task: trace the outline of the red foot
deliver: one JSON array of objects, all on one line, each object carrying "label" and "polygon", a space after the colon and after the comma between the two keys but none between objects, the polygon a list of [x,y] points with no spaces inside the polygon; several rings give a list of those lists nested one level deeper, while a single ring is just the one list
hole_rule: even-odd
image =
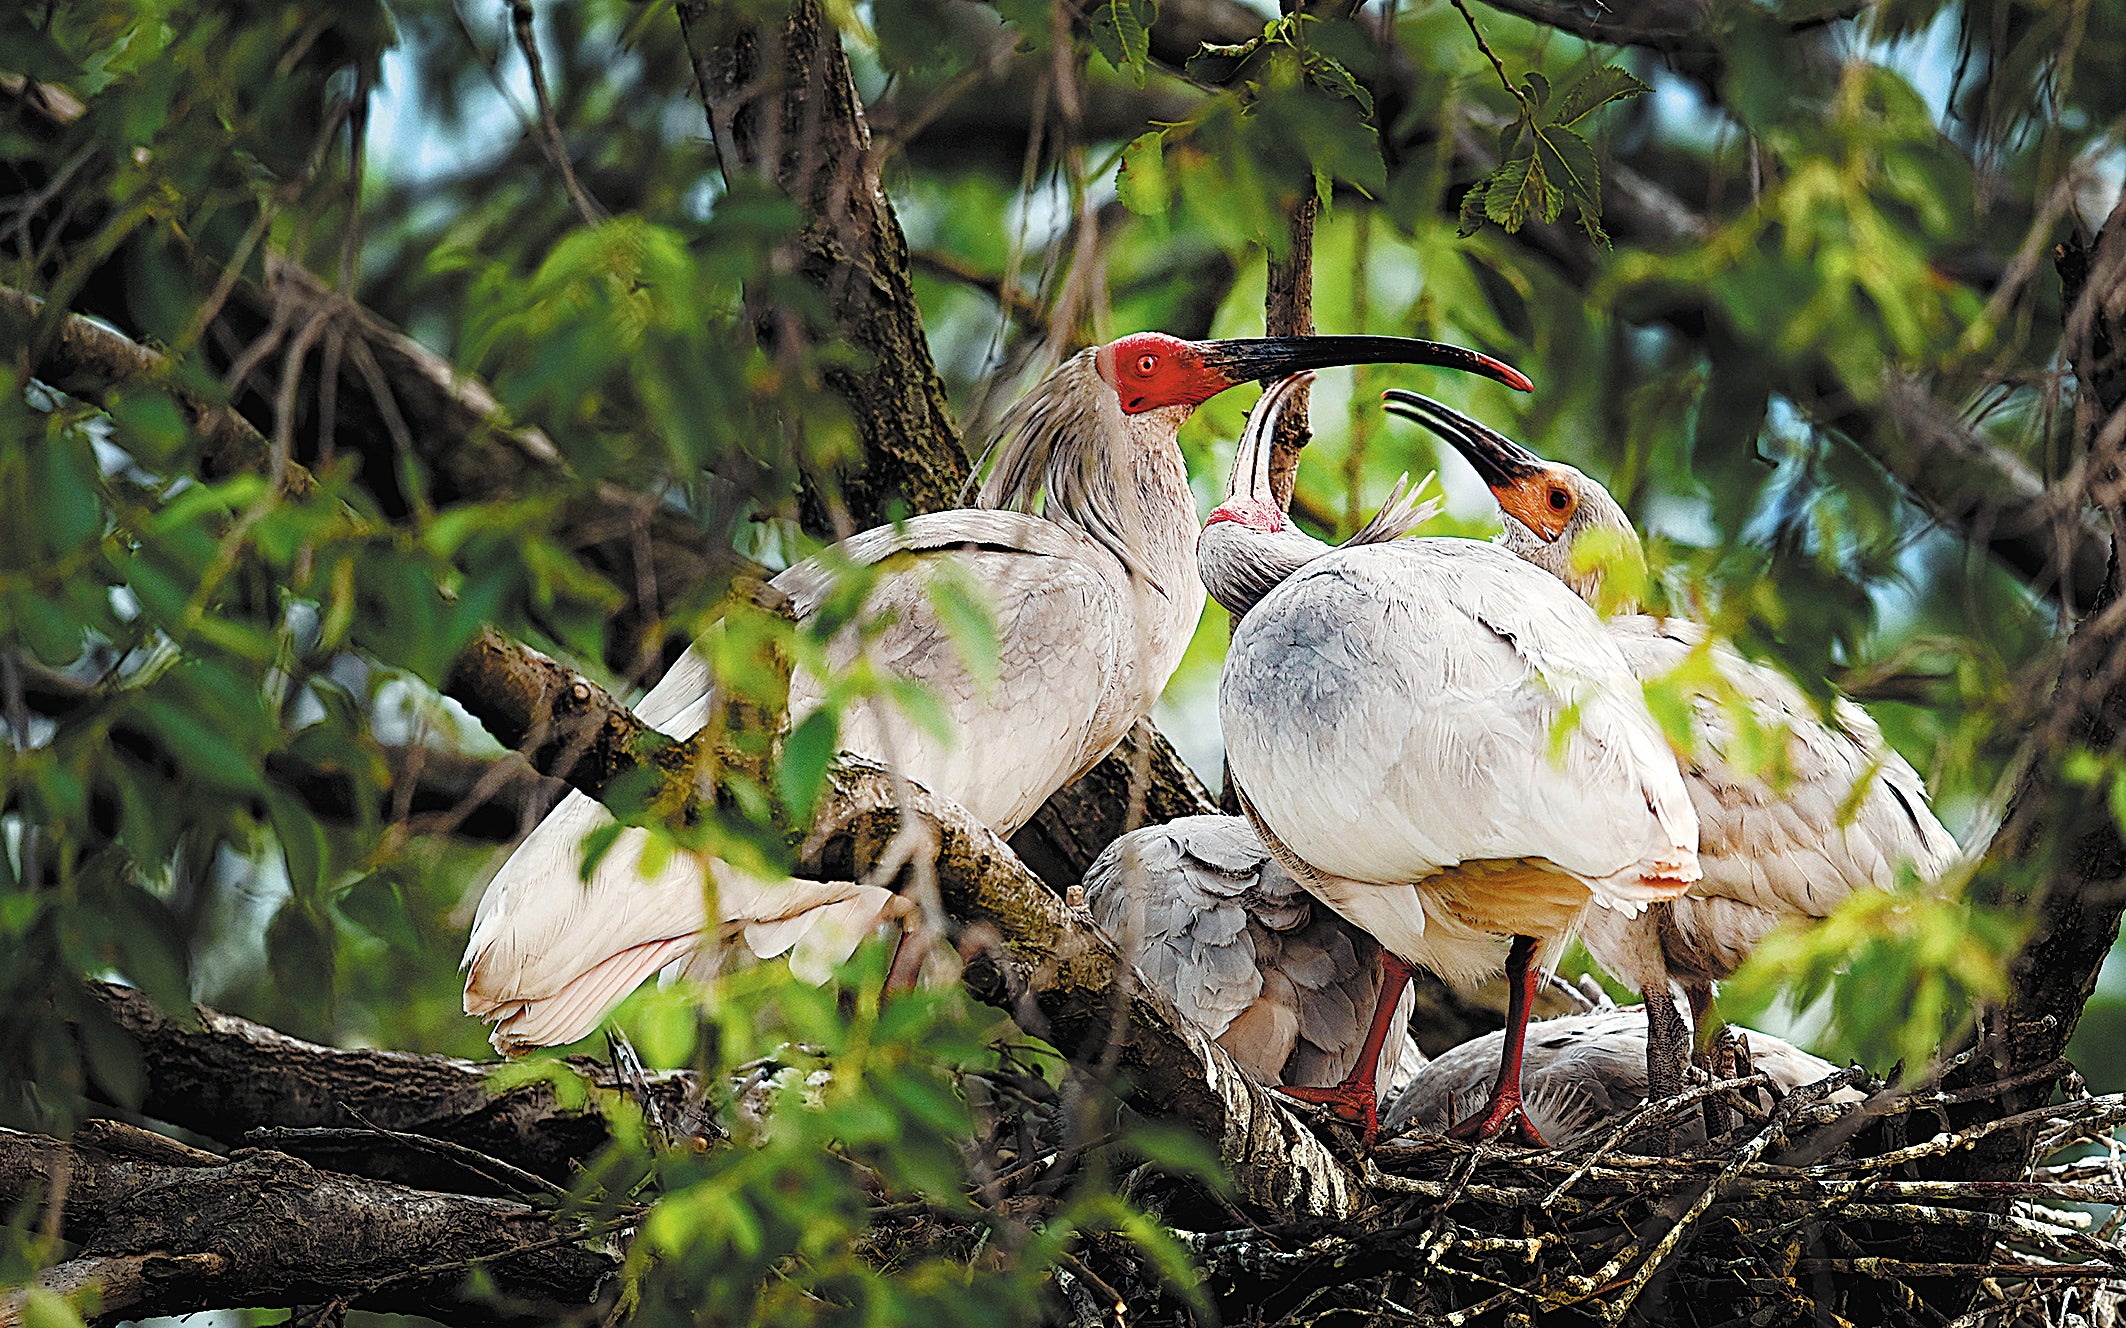
[{"label": "red foot", "polygon": [[1279,1086],[1276,1090],[1300,1101],[1326,1106],[1338,1119],[1361,1127],[1364,1145],[1370,1149],[1378,1135],[1377,1095],[1373,1084],[1347,1081],[1337,1085],[1324,1087]]},{"label": "red foot", "polygon": [[1549,1145],[1526,1117],[1521,1098],[1517,1092],[1509,1095],[1495,1092],[1487,1109],[1480,1115],[1470,1117],[1450,1127],[1446,1137],[1466,1142],[1478,1142],[1495,1138],[1511,1128],[1515,1141],[1526,1147],[1547,1149]]}]

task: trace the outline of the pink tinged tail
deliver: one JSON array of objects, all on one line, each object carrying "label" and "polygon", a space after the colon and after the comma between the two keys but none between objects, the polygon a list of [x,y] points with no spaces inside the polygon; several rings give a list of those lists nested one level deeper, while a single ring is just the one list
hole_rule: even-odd
[{"label": "pink tinged tail", "polygon": [[472,960],[465,993],[466,1013],[496,1022],[489,1039],[498,1052],[513,1056],[541,1047],[564,1045],[586,1037],[637,985],[668,964],[683,957],[700,942],[698,932],[646,942],[612,954],[550,992],[537,996],[497,995],[492,975],[484,971],[484,954]]}]

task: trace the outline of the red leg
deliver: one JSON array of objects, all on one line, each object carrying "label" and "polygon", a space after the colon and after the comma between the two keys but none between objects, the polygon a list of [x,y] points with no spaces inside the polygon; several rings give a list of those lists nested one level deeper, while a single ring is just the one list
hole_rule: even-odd
[{"label": "red leg", "polygon": [[1500,1075],[1486,1110],[1449,1128],[1448,1137],[1470,1141],[1489,1139],[1512,1127],[1517,1141],[1528,1147],[1549,1147],[1525,1116],[1520,1082],[1528,1018],[1540,972],[1534,961],[1539,942],[1528,936],[1514,936],[1508,959],[1509,1005],[1504,1036]]},{"label": "red leg", "polygon": [[1402,959],[1383,951],[1384,978],[1379,1000],[1356,1064],[1341,1083],[1328,1087],[1280,1086],[1278,1090],[1298,1100],[1325,1105],[1340,1119],[1363,1126],[1363,1144],[1370,1148],[1378,1135],[1378,1111],[1376,1077],[1380,1056],[1392,1029],[1393,1017],[1412,971]]},{"label": "red leg", "polygon": [[886,910],[886,916],[899,915],[900,931],[882,988],[882,999],[915,989],[934,942],[920,908],[904,896],[896,895]]}]

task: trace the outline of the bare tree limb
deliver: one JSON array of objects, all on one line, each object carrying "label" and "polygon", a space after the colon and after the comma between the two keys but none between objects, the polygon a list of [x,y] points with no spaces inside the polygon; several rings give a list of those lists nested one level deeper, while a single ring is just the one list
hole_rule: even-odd
[{"label": "bare tree limb", "polygon": [[[256,1128],[373,1127],[425,1135],[478,1150],[550,1181],[565,1181],[610,1139],[602,1104],[634,1089],[607,1067],[579,1057],[557,1063],[580,1082],[586,1098],[580,1106],[564,1106],[551,1083],[541,1080],[502,1090],[491,1082],[498,1066],[438,1055],[320,1046],[202,1006],[179,1018],[161,1011],[142,991],[96,982],[94,992],[113,1021],[140,1046],[146,1096],[133,1106],[146,1115],[233,1147]],[[647,1081],[667,1120],[693,1120],[696,1092],[691,1076],[670,1072]],[[436,1169],[380,1157],[396,1170],[363,1168],[365,1174],[432,1186]]]},{"label": "bare tree limb", "polygon": [[[259,1149],[182,1164],[157,1156],[0,1130],[0,1198],[9,1206],[54,1204],[50,1219],[65,1238],[82,1246],[79,1256],[42,1274],[46,1288],[91,1300],[87,1322],[101,1324],[218,1308],[332,1303],[478,1325],[591,1320],[614,1284],[621,1257],[578,1223],[507,1200],[431,1192],[319,1170],[284,1154]],[[20,1295],[0,1300],[0,1325],[20,1322]],[[494,1284],[493,1299],[471,1290],[475,1269]]]}]

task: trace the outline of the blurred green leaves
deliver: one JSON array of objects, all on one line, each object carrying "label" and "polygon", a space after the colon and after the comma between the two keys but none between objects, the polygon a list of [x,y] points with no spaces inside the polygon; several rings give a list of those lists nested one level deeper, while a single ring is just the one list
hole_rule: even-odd
[{"label": "blurred green leaves", "polygon": [[1811,1040],[1816,1050],[1835,1060],[1857,1061],[1883,1072],[1900,1065],[1907,1082],[1917,1082],[1933,1070],[1938,1056],[1969,1029],[1979,1007],[2004,995],[2007,966],[2028,928],[2026,920],[1983,909],[1909,881],[1902,890],[1857,892],[1819,923],[1774,932],[1721,992],[1720,1007],[1724,1017],[1745,1022],[1761,1018],[1777,1003],[1799,1014],[1827,1014],[1821,1035]]}]

